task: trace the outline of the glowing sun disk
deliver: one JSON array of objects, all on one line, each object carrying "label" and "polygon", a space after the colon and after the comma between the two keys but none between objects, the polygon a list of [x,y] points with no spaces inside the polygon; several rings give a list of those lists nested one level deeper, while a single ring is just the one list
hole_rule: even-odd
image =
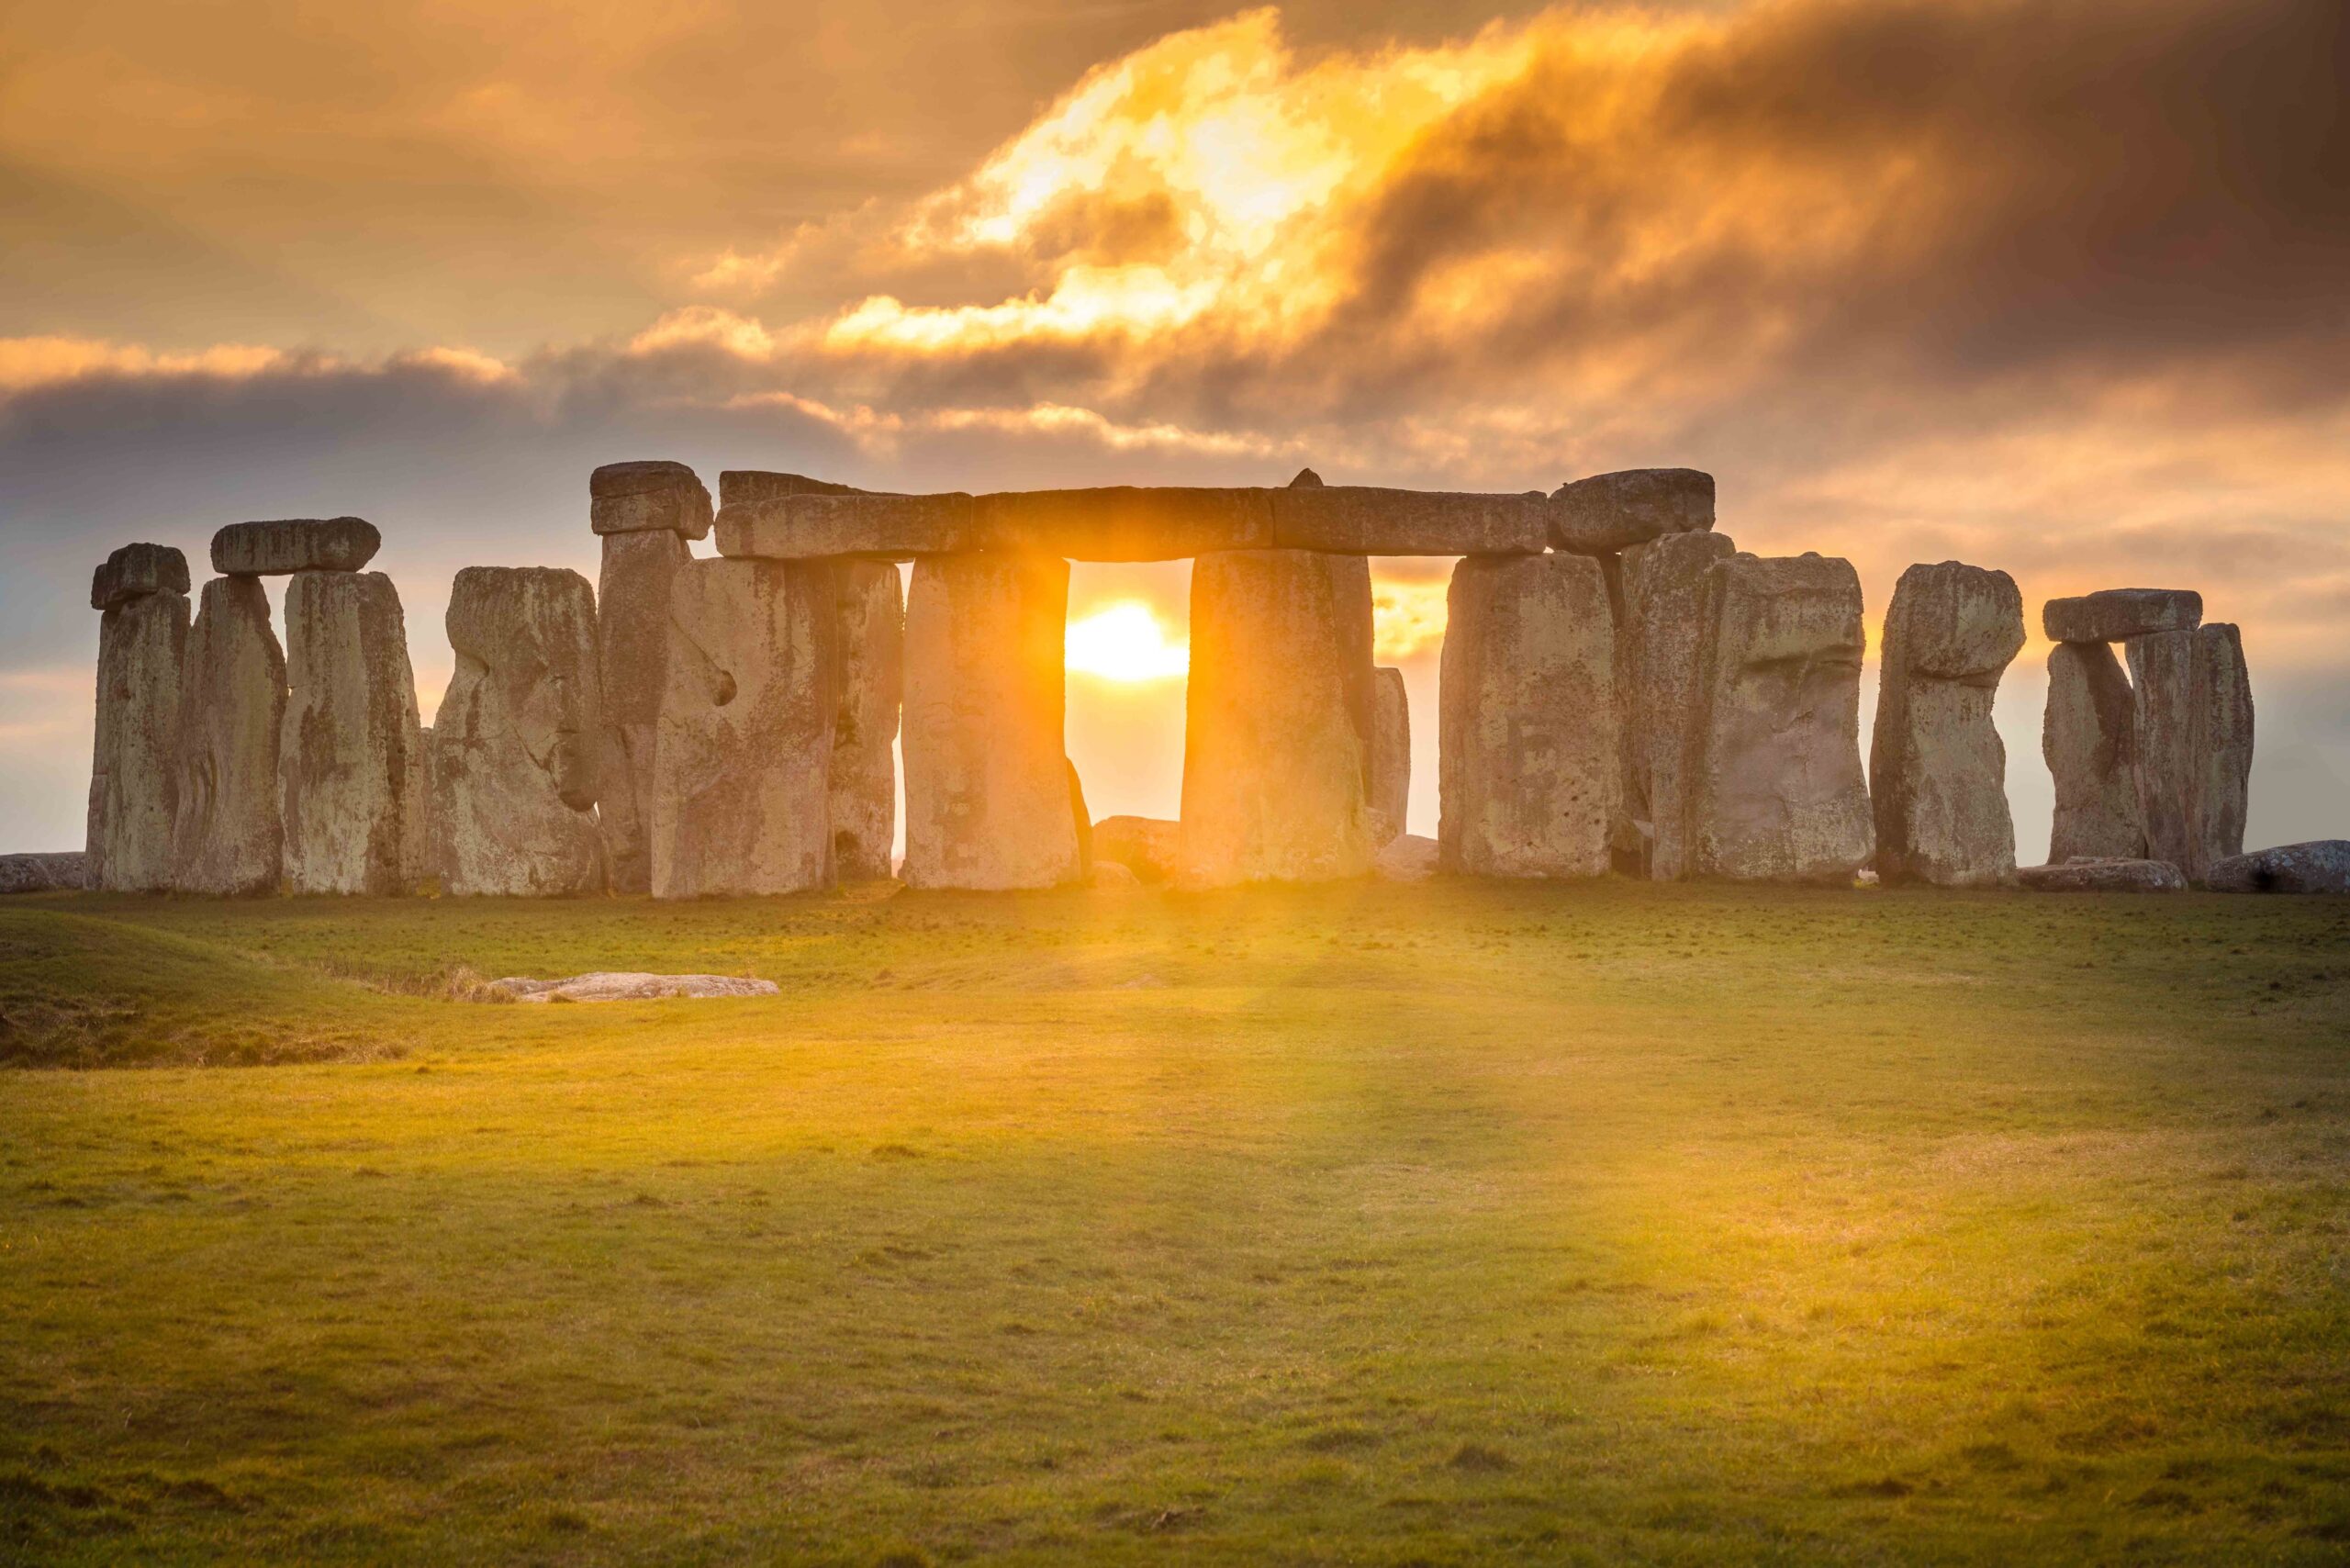
[{"label": "glowing sun disk", "polygon": [[1122,682],[1143,682],[1185,676],[1188,671],[1188,644],[1170,642],[1149,605],[1137,600],[1121,600],[1102,608],[1066,627],[1065,659],[1067,669]]}]

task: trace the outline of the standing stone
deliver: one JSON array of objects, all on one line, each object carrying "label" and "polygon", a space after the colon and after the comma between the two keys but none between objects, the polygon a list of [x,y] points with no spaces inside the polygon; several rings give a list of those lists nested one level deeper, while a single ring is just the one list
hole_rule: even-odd
[{"label": "standing stone", "polygon": [[1916,881],[1941,886],[1996,886],[2011,879],[2016,868],[2014,829],[2004,786],[2005,753],[1991,711],[1998,681],[2025,640],[2021,595],[2007,573],[1946,562],[1910,566],[1898,581],[1885,626],[1879,700],[1870,756],[1869,787],[1874,807],[1876,869],[1884,884]]},{"label": "standing stone", "polygon": [[1371,736],[1370,803],[1374,848],[1382,846],[1403,832],[1405,824],[1411,778],[1411,745],[1408,696],[1400,668],[1375,667]]},{"label": "standing stone", "polygon": [[469,567],[457,573],[444,622],[457,665],[436,719],[430,748],[435,864],[445,892],[457,895],[557,896],[596,893],[605,886],[602,841],[595,816],[601,722],[593,589],[578,573],[560,568]]},{"label": "standing stone", "polygon": [[1369,814],[1375,698],[1369,564],[1363,557],[1281,549],[1210,553],[1194,560],[1190,603],[1191,655],[1181,814],[1181,858],[1179,880],[1195,886],[1345,878],[1367,874],[1376,847]]},{"label": "standing stone", "polygon": [[616,893],[644,893],[651,888],[650,823],[656,734],[664,692],[670,600],[677,576],[694,559],[683,536],[673,531],[609,532],[601,540],[602,562],[598,592],[598,655],[603,725],[599,770],[599,820],[604,840],[610,885]]},{"label": "standing stone", "polygon": [[897,784],[894,745],[899,731],[902,688],[903,616],[901,573],[894,563],[844,560],[832,564],[837,626],[835,668],[837,693],[830,785],[830,812],[835,874],[844,880],[885,879],[891,874]]},{"label": "standing stone", "polygon": [[1623,551],[1620,576],[1623,603],[1617,641],[1618,704],[1625,767],[1625,809],[1651,879],[1674,880],[1687,872],[1683,772],[1703,710],[1698,691],[1708,569],[1737,553],[1729,535],[1702,532],[1669,533]]},{"label": "standing stone", "polygon": [[426,793],[416,692],[399,599],[391,578],[383,574],[307,570],[291,577],[285,598],[289,698],[281,733],[279,765],[285,882],[293,892],[390,895],[412,891],[427,869]]},{"label": "standing stone", "polygon": [[1069,567],[1059,557],[1003,552],[923,555],[914,566],[905,617],[903,736],[907,813],[904,879],[910,887],[1001,890],[1053,886],[1080,879],[1085,869],[1072,812],[1071,771],[1065,755],[1065,638]]},{"label": "standing stone", "polygon": [[1689,875],[1732,879],[1848,884],[1872,855],[1871,807],[1858,745],[1859,683],[1863,644],[1860,579],[1848,561],[1815,555],[1765,559],[1740,554],[1709,568],[1699,688],[1703,711],[1684,775]]},{"label": "standing stone", "polygon": [[2146,838],[2137,793],[2134,700],[2131,685],[2112,647],[2103,643],[2056,644],[2048,657],[2049,689],[2043,722],[2042,754],[2054,785],[2054,811],[2047,861],[2060,865],[2074,859],[2138,859],[2146,854]]},{"label": "standing stone", "polygon": [[[175,810],[180,697],[190,611],[185,593],[167,588],[133,592],[111,591],[101,620],[94,748],[86,847],[94,886],[108,891],[157,891],[171,886],[173,823]],[[186,580],[184,557],[176,577]]]},{"label": "standing stone", "polygon": [[2134,702],[2137,794],[2150,856],[2177,865],[2191,882],[2200,884],[2211,864],[2241,853],[2253,735],[2252,702],[2237,631],[2232,625],[2214,624],[2193,630],[2165,631],[2133,638],[2127,644]]},{"label": "standing stone", "polygon": [[828,801],[835,705],[834,577],[826,566],[749,560],[693,560],[677,572],[669,610],[665,689],[659,712],[650,811],[651,890],[655,898],[796,892],[831,885],[834,872]]},{"label": "standing stone", "polygon": [[173,842],[173,884],[179,891],[223,896],[274,893],[282,878],[281,802],[278,775],[280,740],[287,698],[286,663],[272,624],[267,591],[256,577],[223,577],[206,583],[188,644],[182,689],[176,805]]},{"label": "standing stone", "polygon": [[1504,877],[1592,877],[1610,869],[1610,834],[1620,807],[1622,781],[1614,667],[1615,633],[1606,578],[1598,562],[1582,554],[1551,554],[1516,558],[1468,558],[1457,566],[1449,587],[1440,680],[1440,832],[1443,868],[1449,872]]}]

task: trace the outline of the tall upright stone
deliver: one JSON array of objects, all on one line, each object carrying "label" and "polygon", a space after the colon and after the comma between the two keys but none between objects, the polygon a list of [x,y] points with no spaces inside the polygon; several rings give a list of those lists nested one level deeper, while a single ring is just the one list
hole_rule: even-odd
[{"label": "tall upright stone", "polygon": [[393,581],[381,572],[298,571],[289,578],[285,599],[289,697],[280,736],[279,770],[285,883],[293,892],[391,895],[413,891],[428,870],[427,794],[416,692],[400,602]]},{"label": "tall upright stone", "polygon": [[1858,741],[1859,682],[1863,647],[1863,600],[1858,577],[1848,561],[1816,556],[1764,558],[1740,554],[1709,567],[1699,680],[1703,716],[1694,731],[1692,758],[1683,772],[1689,875],[1727,879],[1848,883],[1873,853],[1872,812]]},{"label": "tall upright stone", "polygon": [[2055,644],[2047,661],[2049,689],[2043,721],[2042,756],[2053,781],[2054,807],[2047,863],[2060,866],[2073,859],[2139,859],[2146,855],[2146,837],[2137,791],[2134,697],[2120,659],[2108,644]]},{"label": "tall upright stone", "polygon": [[445,892],[456,895],[558,896],[596,893],[605,887],[603,845],[595,814],[601,736],[601,709],[593,589],[578,573],[560,568],[467,567],[456,574],[444,622],[455,657],[455,671],[437,715],[431,748],[434,864]]},{"label": "tall upright stone", "polygon": [[92,607],[101,611],[92,773],[85,846],[92,885],[110,891],[157,891],[171,886],[173,826],[175,809],[181,686],[190,616],[185,556],[174,548],[136,543],[115,552],[93,577]]},{"label": "tall upright stone", "polygon": [[796,892],[829,886],[834,877],[828,798],[835,708],[834,578],[826,566],[744,559],[708,559],[683,565],[674,578],[650,798],[651,890],[655,898]]},{"label": "tall upright stone", "polygon": [[1622,605],[1617,641],[1618,705],[1624,762],[1624,808],[1636,841],[1634,851],[1643,874],[1659,880],[1674,880],[1686,874],[1686,815],[1683,773],[1702,713],[1699,683],[1708,570],[1737,553],[1729,535],[1681,531],[1626,548],[1621,556]]},{"label": "tall upright stone", "polygon": [[2000,677],[2026,640],[2021,595],[2009,574],[1953,562],[1909,566],[1899,580],[1885,624],[1878,705],[1870,756],[1869,786],[1874,810],[1876,869],[1885,884],[1916,881],[1942,886],[1996,886],[2011,879],[2016,868],[2013,823],[2005,791],[2005,749],[1993,721],[1993,704]]},{"label": "tall upright stone", "polygon": [[1382,847],[1404,830],[1411,781],[1411,745],[1408,696],[1401,669],[1383,666],[1374,669],[1374,701],[1371,735],[1370,806],[1375,847]]},{"label": "tall upright stone", "polygon": [[901,575],[896,564],[844,559],[832,564],[836,620],[836,706],[830,785],[830,813],[836,876],[844,879],[871,879],[890,877],[894,839],[897,787],[895,750],[903,689],[903,612]]},{"label": "tall upright stone", "polygon": [[609,884],[616,893],[643,893],[651,888],[650,817],[656,734],[665,684],[669,607],[675,577],[693,557],[686,541],[708,535],[713,516],[708,490],[688,466],[666,460],[604,465],[589,476],[591,526],[601,541],[601,564],[597,598],[598,656],[603,726],[599,760],[599,819],[605,844]]},{"label": "tall upright stone", "polygon": [[1190,602],[1191,664],[1187,693],[1179,880],[1192,886],[1220,886],[1267,880],[1309,881],[1366,875],[1376,849],[1370,814],[1375,703],[1369,567],[1361,556],[1281,549],[1214,552],[1194,559]]},{"label": "tall upright stone", "polygon": [[2201,883],[2210,865],[2241,853],[2253,737],[2252,700],[2236,627],[2223,623],[2138,635],[2126,642],[2132,687],[2137,793],[2150,857],[2177,865],[2191,882]]},{"label": "tall upright stone", "polygon": [[1070,767],[1065,756],[1065,634],[1069,567],[1057,556],[1000,552],[923,554],[915,563],[906,607],[903,644],[903,753],[907,817],[903,878],[911,887],[999,890],[1045,887],[1076,881],[1086,869],[1073,811]]},{"label": "tall upright stone", "polygon": [[1609,870],[1611,833],[1621,801],[1622,775],[1614,663],[1615,631],[1606,577],[1596,559],[1561,554],[1522,557],[1468,557],[1456,567],[1449,588],[1440,678],[1440,858],[1445,870],[1473,875],[1554,878],[1595,877]]},{"label": "tall upright stone", "polygon": [[175,817],[173,838],[173,885],[179,891],[223,896],[276,892],[282,877],[281,801],[278,777],[280,740],[287,698],[287,666],[273,626],[267,592],[258,577],[219,577],[205,584],[188,642],[182,689]]}]

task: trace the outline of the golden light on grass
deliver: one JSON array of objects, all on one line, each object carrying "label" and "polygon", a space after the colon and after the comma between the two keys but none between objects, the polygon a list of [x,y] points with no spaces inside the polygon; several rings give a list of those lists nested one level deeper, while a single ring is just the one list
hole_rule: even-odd
[{"label": "golden light on grass", "polygon": [[1173,641],[1150,607],[1138,599],[1116,601],[1069,624],[1066,633],[1066,666],[1069,670],[1118,682],[1139,683],[1182,678],[1189,672],[1188,643]]}]

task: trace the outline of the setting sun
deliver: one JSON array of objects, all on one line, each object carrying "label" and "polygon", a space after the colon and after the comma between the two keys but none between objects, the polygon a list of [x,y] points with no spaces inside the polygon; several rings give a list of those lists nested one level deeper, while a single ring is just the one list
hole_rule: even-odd
[{"label": "setting sun", "polygon": [[1082,619],[1070,622],[1066,632],[1066,666],[1070,671],[1124,682],[1146,682],[1185,676],[1189,666],[1188,644],[1172,642],[1148,605],[1138,600],[1123,600],[1109,605]]}]

